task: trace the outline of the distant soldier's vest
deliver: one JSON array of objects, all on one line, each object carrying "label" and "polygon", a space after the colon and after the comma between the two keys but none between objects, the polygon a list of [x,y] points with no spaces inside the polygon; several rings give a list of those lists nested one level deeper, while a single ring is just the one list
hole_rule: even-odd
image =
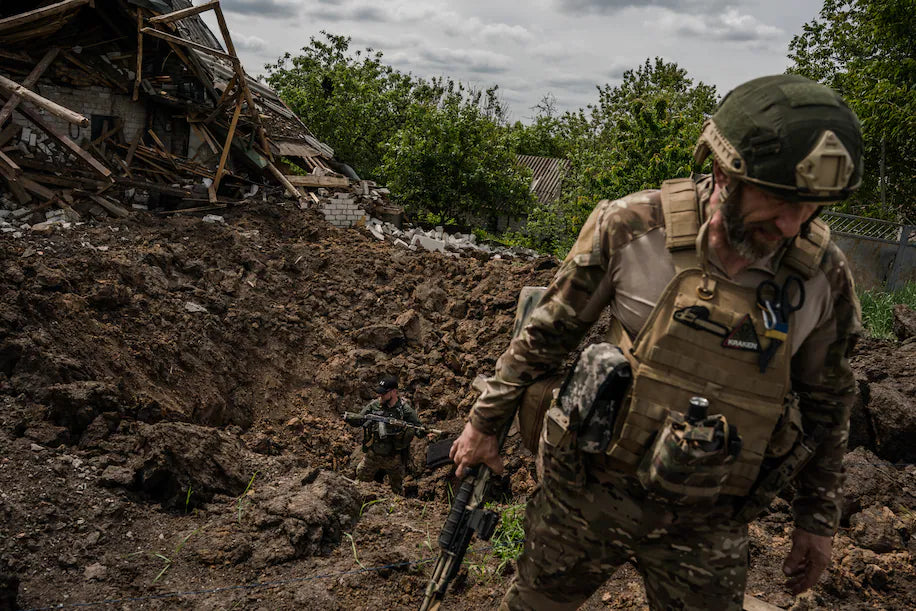
[{"label": "distant soldier's vest", "polygon": [[[709,414],[722,414],[730,424],[737,426],[743,444],[739,455],[730,468],[721,493],[745,496],[756,479],[790,387],[790,368],[793,325],[790,319],[789,335],[773,356],[764,372],[758,367],[758,351],[766,346],[763,317],[756,304],[756,287],[742,287],[705,269],[705,236],[699,235],[701,228],[699,204],[694,183],[691,179],[668,180],[662,185],[661,198],[666,227],[666,245],[674,259],[677,273],[667,286],[636,339],[632,342],[616,320],[608,338],[631,356],[634,377],[631,398],[615,422],[614,440],[607,451],[611,465],[627,474],[634,474],[649,444],[670,411],[686,412],[692,396],[702,396],[709,400]],[[783,257],[774,281],[780,284],[793,272],[807,279],[814,277],[829,241],[829,228],[821,220],[814,220],[806,238],[798,237]]]}]

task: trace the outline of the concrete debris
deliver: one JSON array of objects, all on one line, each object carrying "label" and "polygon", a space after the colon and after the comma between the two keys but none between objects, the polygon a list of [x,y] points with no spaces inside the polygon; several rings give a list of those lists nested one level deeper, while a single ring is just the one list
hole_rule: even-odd
[{"label": "concrete debris", "polygon": [[216,223],[227,224],[223,216],[211,214],[203,215],[202,221],[206,223],[212,223],[210,224]]},{"label": "concrete debris", "polygon": [[438,226],[431,230],[426,230],[416,227],[404,231],[390,223],[371,216],[366,224],[367,230],[379,240],[385,240],[399,247],[415,251],[421,249],[431,252],[441,252],[453,257],[473,254],[477,256],[482,254],[491,259],[517,258],[534,259],[539,256],[538,252],[528,248],[493,246],[486,244],[478,244],[476,235],[459,233],[447,234],[442,226]]}]

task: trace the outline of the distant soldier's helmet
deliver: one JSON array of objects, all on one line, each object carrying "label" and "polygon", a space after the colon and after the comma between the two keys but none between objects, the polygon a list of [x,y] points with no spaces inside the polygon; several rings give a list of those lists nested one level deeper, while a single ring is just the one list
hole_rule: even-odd
[{"label": "distant soldier's helmet", "polygon": [[834,90],[799,75],[773,75],[752,80],[737,87],[725,96],[714,115],[706,121],[694,152],[696,163],[702,163],[711,152],[722,170],[735,179],[753,184],[790,201],[836,202],[848,196],[861,185],[863,170],[863,141],[859,122],[855,114]]}]

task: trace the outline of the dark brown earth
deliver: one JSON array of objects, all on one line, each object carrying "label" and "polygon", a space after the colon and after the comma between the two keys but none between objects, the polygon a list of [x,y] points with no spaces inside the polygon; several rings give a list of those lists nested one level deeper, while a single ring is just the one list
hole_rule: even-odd
[{"label": "dark brown earth", "polygon": [[[370,399],[372,382],[382,373],[395,372],[423,420],[457,434],[475,394],[470,384],[477,375],[489,373],[506,343],[520,287],[546,283],[557,267],[552,259],[517,261],[462,258],[399,249],[357,230],[336,230],[308,211],[266,204],[225,213],[226,224],[145,215],[53,233],[0,239],[0,610],[12,595],[24,610],[92,602],[125,609],[411,609],[419,605],[453,483],[447,468],[423,470],[427,440],[415,441],[405,497],[394,496],[384,484],[352,482],[358,436],[339,417]],[[854,414],[844,526],[834,544],[834,565],[813,593],[795,600],[781,586],[780,566],[792,528],[788,505],[780,498],[752,528],[752,564],[748,593],[785,608],[916,609],[916,537],[916,469],[913,465],[916,406],[916,339],[902,342],[866,340],[853,358],[862,396]],[[512,573],[478,543],[445,602],[448,609],[495,608]],[[520,503],[534,488],[532,458],[513,437],[507,447],[508,467],[493,500]],[[638,573],[627,565],[589,601],[586,608],[645,609]]]}]

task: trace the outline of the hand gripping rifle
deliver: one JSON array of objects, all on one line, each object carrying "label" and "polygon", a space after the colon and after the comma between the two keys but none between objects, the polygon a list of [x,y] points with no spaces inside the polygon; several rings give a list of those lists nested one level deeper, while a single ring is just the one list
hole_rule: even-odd
[{"label": "hand gripping rifle", "polygon": [[[431,577],[426,589],[424,598],[419,611],[437,611],[449,585],[458,573],[472,537],[476,533],[479,539],[487,541],[492,537],[499,520],[499,514],[483,508],[485,494],[492,473],[488,466],[481,465],[469,468],[469,474],[464,477],[458,492],[455,496],[438,540],[440,552]],[[499,435],[498,446],[500,450],[512,422],[512,418]]]},{"label": "hand gripping rifle", "polygon": [[343,415],[344,420],[357,422],[362,421],[370,421],[384,423],[396,427],[416,431],[422,433],[427,433],[442,434],[444,431],[419,425],[403,420],[392,418],[370,413],[361,414],[346,411]]},{"label": "hand gripping rifle", "polygon": [[[475,533],[482,541],[488,541],[492,536],[500,519],[497,513],[483,508],[484,498],[492,471],[484,464],[470,468],[452,502],[451,508],[438,540],[440,552],[419,611],[437,611],[451,581],[457,576],[471,539]],[[528,319],[546,290],[546,287],[523,287],[517,306],[512,337],[517,337],[522,331]],[[501,449],[513,421],[516,408],[499,434],[497,448]]]}]

